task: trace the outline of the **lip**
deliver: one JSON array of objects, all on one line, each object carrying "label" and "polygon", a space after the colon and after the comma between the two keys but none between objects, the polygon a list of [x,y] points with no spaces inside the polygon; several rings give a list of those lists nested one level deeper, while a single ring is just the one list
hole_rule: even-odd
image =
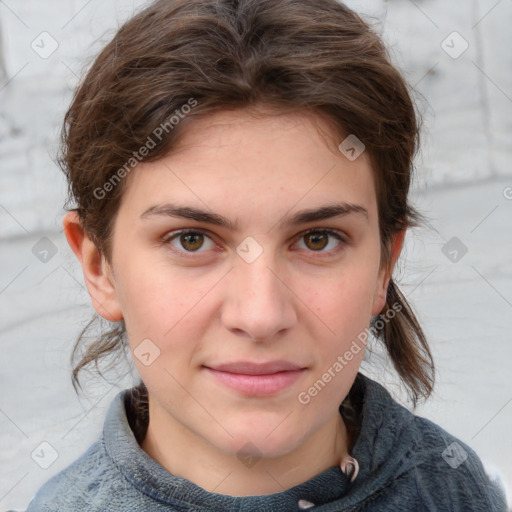
[{"label": "lip", "polygon": [[212,367],[204,366],[204,369],[220,382],[226,386],[245,395],[252,396],[266,396],[274,394],[284,390],[297,381],[306,369],[305,367],[286,361],[274,361],[266,363],[256,363],[245,361],[217,365]]}]

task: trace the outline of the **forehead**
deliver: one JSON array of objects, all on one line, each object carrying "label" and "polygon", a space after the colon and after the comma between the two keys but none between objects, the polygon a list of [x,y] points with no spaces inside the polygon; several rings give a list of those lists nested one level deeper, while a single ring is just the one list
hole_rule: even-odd
[{"label": "forehead", "polygon": [[[328,122],[325,118],[302,109],[284,113],[266,105],[256,105],[251,107],[236,109],[221,109],[211,113],[185,119],[184,126],[189,127],[180,134],[179,144],[172,150],[175,154],[185,150],[189,147],[201,145],[207,139],[209,144],[216,144],[220,146],[227,144],[240,144],[258,149],[258,145],[265,144],[267,149],[270,142],[274,147],[287,142],[287,138],[294,137],[299,145],[301,141],[303,152],[312,149],[316,152],[321,143],[323,151],[330,151],[334,156],[339,156],[338,144],[340,136],[335,130],[333,124]],[[309,142],[304,146],[305,139]]]},{"label": "forehead", "polygon": [[147,209],[149,203],[179,202],[204,209],[210,208],[227,217],[251,210],[251,215],[282,215],[284,210],[300,209],[343,201],[364,206],[372,217],[376,215],[376,203],[373,173],[369,159],[364,152],[354,162],[348,159],[336,148],[343,139],[321,118],[310,113],[298,112],[279,114],[243,109],[220,111],[189,121],[177,144],[167,156],[155,162],[139,164],[130,174],[122,204],[141,213]]}]

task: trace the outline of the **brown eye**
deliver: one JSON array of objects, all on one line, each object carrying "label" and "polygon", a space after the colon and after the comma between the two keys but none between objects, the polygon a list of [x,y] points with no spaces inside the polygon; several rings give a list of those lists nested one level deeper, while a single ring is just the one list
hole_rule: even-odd
[{"label": "brown eye", "polygon": [[334,254],[346,245],[346,241],[342,233],[333,230],[313,229],[303,234],[299,240],[299,245],[303,244],[305,246],[300,249],[305,249],[309,252],[316,252],[323,255]]},{"label": "brown eye", "polygon": [[182,254],[185,253],[202,253],[214,247],[215,245],[211,238],[201,231],[193,230],[187,231],[179,231],[170,233],[163,237],[162,241],[166,244],[169,244],[174,251]]},{"label": "brown eye", "polygon": [[313,233],[303,236],[306,241],[306,245],[311,249],[315,251],[324,249],[328,243],[328,235],[320,233]]},{"label": "brown eye", "polygon": [[195,251],[203,246],[204,240],[204,236],[198,233],[196,234],[185,234],[181,235],[179,239],[182,247],[188,251]]}]

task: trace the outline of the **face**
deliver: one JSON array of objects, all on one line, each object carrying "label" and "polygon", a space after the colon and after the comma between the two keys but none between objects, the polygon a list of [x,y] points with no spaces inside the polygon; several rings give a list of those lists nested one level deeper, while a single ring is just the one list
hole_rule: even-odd
[{"label": "face", "polygon": [[379,268],[380,250],[377,203],[371,166],[365,152],[353,162],[329,147],[317,128],[322,121],[304,114],[273,115],[256,118],[241,110],[213,114],[190,124],[178,148],[161,161],[140,165],[132,171],[114,226],[112,249],[113,306],[124,319],[137,370],[148,388],[154,415],[150,421],[170,422],[226,454],[235,454],[249,443],[266,457],[280,456],[298,447],[338,414],[338,408],[351,386],[363,358],[364,346],[359,340],[357,352],[353,342],[385,304],[386,271]]}]

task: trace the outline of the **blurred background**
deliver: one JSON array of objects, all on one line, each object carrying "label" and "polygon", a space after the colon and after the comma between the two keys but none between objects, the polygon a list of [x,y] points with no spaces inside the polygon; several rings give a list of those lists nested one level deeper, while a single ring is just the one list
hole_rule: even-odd
[{"label": "blurred background", "polygon": [[[415,309],[431,344],[437,366],[437,387],[431,399],[416,410],[471,446],[482,459],[489,473],[500,477],[511,500],[512,478],[512,339],[512,51],[512,2],[508,0],[352,0],[345,2],[369,21],[387,42],[391,57],[417,92],[415,96],[424,124],[422,149],[416,160],[416,176],[412,193],[415,206],[430,219],[427,226],[408,232],[396,279]],[[78,457],[98,437],[106,409],[115,394],[132,383],[127,376],[109,384],[91,377],[85,394],[77,396],[71,386],[69,356],[77,336],[93,314],[82,273],[64,237],[61,224],[67,189],[62,173],[55,164],[61,122],[77,81],[100,48],[113,36],[118,26],[146,3],[141,1],[57,0],[0,0],[0,350],[0,509],[25,509],[38,487]],[[367,374],[386,384],[399,401],[404,398],[396,379],[376,347],[363,365]]]}]

